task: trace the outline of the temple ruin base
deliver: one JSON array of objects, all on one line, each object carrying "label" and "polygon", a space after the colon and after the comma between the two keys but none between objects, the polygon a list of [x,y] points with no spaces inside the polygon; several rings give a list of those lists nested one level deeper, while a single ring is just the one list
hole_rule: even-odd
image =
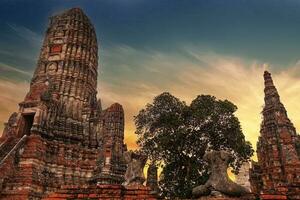
[{"label": "temple ruin base", "polygon": [[274,195],[266,194],[262,194],[261,196],[260,194],[260,199],[263,200],[286,200],[288,199],[286,195]]},{"label": "temple ruin base", "polygon": [[201,197],[196,200],[255,200],[257,199],[255,195],[251,194],[246,195],[241,197],[216,197],[209,196],[203,197]]},{"label": "temple ruin base", "polygon": [[143,186],[127,186],[125,187],[121,185],[85,185],[81,186],[67,186],[56,192],[49,195],[42,200],[66,200],[70,199],[77,200],[83,199],[88,200],[86,199],[93,200],[141,200],[145,199],[150,200],[156,200],[156,197],[150,194],[151,190],[149,187]]}]

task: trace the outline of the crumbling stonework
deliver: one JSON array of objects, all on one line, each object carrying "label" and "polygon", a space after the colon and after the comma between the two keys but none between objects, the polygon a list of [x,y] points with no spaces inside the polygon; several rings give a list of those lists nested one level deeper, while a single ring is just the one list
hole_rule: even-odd
[{"label": "crumbling stonework", "polygon": [[298,151],[299,137],[297,136],[295,128],[289,119],[285,108],[281,102],[279,95],[273,83],[270,72],[265,71],[264,75],[265,87],[264,91],[265,95],[265,105],[263,109],[263,121],[261,125],[260,135],[257,148],[258,163],[253,162],[253,166],[250,172],[250,178],[252,191],[261,194],[261,199],[268,199],[271,194],[273,199],[281,198],[300,199],[300,161]]},{"label": "crumbling stonework", "polygon": [[239,173],[236,177],[235,182],[240,185],[246,188],[250,191],[252,189],[250,188],[249,175],[250,163],[248,162],[244,162],[239,171]]},{"label": "crumbling stonework", "polygon": [[50,195],[42,200],[74,200],[72,199],[79,200],[157,200],[154,196],[150,194],[151,189],[149,187],[141,186],[124,186],[116,184],[111,184],[109,185],[103,184],[99,185],[90,185],[72,186],[64,187],[55,193],[50,194]]},{"label": "crumbling stonework", "polygon": [[[145,191],[140,193],[145,196],[149,187],[128,190],[121,185],[124,180],[126,165],[123,158],[123,153],[127,150],[124,141],[124,112],[122,106],[117,103],[102,111],[101,101],[96,99],[97,94],[98,58],[98,49],[96,35],[94,28],[87,16],[78,8],[73,8],[50,18],[50,23],[46,33],[37,64],[30,86],[30,90],[23,101],[19,105],[19,111],[13,114],[6,125],[0,141],[0,199],[22,200],[27,199],[44,199],[48,194],[57,195],[63,200],[76,189],[79,199],[86,193],[98,198],[105,196],[115,195],[118,200],[131,195],[130,191]],[[108,194],[101,187],[107,187]]]},{"label": "crumbling stonework", "polygon": [[262,181],[261,175],[262,175],[261,169],[258,163],[254,161],[251,162],[251,167],[249,171],[249,177],[251,192],[253,192],[255,194],[260,194],[263,182]]},{"label": "crumbling stonework", "polygon": [[193,188],[192,192],[194,197],[203,197],[207,196],[214,197],[241,197],[249,194],[250,192],[246,188],[239,185],[231,180],[228,176],[227,171],[231,155],[230,153],[223,150],[219,151],[214,151],[206,152],[203,158],[206,162],[208,162],[211,173],[208,180],[204,185],[200,185],[194,188]]},{"label": "crumbling stonework", "polygon": [[[254,196],[250,194],[248,195],[246,195],[242,197],[201,197],[198,199],[196,200],[256,200],[255,196]],[[278,200],[276,199],[271,199],[274,200]]]},{"label": "crumbling stonework", "polygon": [[158,168],[155,163],[151,163],[148,168],[147,171],[147,175],[146,186],[150,187],[152,191],[151,192],[151,193],[156,194],[160,193],[159,192],[158,179]]},{"label": "crumbling stonework", "polygon": [[127,169],[125,175],[125,183],[123,183],[127,186],[139,186],[143,185],[144,181],[146,180],[144,176],[143,170],[145,165],[147,161],[147,156],[139,152],[129,151],[124,154],[124,157],[127,164]]},{"label": "crumbling stonework", "polygon": [[94,173],[93,180],[94,183],[103,184],[122,184],[124,181],[124,174],[126,171],[126,165],[123,154],[128,149],[124,143],[124,112],[121,104],[115,103],[107,109],[102,112],[99,123],[99,133],[102,133],[101,140],[102,148],[100,152],[100,160],[98,161],[97,168]]}]

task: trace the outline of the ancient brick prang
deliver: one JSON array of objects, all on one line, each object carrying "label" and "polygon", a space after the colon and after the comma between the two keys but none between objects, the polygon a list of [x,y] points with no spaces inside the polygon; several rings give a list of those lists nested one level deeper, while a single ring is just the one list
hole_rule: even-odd
[{"label": "ancient brick prang", "polygon": [[30,86],[30,90],[23,101],[19,105],[19,111],[12,114],[6,125],[0,141],[0,199],[41,199],[51,192],[73,185],[88,185],[87,188],[95,188],[97,184],[115,184],[119,185],[123,182],[126,166],[123,161],[123,154],[126,149],[124,142],[124,112],[122,106],[116,103],[104,111],[101,107],[101,101],[96,99],[97,91],[98,47],[94,28],[87,16],[78,8],[73,8],[50,18],[50,23],[46,33],[37,64]]},{"label": "ancient brick prang", "polygon": [[50,24],[47,30],[36,69],[31,82],[30,90],[22,103],[22,107],[37,107],[40,102],[45,102],[47,108],[40,110],[43,117],[44,124],[37,124],[40,132],[48,137],[53,137],[57,140],[68,140],[72,143],[80,143],[97,148],[97,136],[94,130],[95,125],[90,126],[90,120],[100,115],[101,107],[98,103],[96,98],[97,92],[97,84],[98,52],[97,41],[95,31],[87,16],[80,9],[75,8],[50,18]]},{"label": "ancient brick prang", "polygon": [[257,151],[258,163],[253,163],[253,165],[250,174],[251,175],[250,179],[252,186],[252,191],[255,192],[265,194],[264,197],[266,199],[268,195],[272,194],[277,195],[285,195],[291,199],[298,199],[300,192],[300,160],[297,148],[299,141],[295,128],[287,116],[287,112],[281,101],[278,93],[274,85],[270,73],[266,71],[264,74],[265,87],[264,91],[265,95],[265,103],[262,114],[263,114],[263,120],[261,125],[260,136],[257,145]]},{"label": "ancient brick prang", "polygon": [[93,178],[93,183],[104,184],[122,184],[124,181],[124,174],[126,170],[126,164],[123,155],[126,150],[127,152],[127,147],[124,143],[124,111],[121,105],[117,103],[115,103],[101,113],[99,122],[100,128],[99,132],[103,134],[101,138],[102,149],[100,153],[100,158],[99,162],[95,171],[95,175]]}]

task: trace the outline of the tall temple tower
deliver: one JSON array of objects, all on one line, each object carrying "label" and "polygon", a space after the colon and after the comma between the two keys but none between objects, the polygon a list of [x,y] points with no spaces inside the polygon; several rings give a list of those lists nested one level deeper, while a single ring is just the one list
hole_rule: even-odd
[{"label": "tall temple tower", "polygon": [[[0,199],[39,199],[49,192],[54,191],[65,185],[81,185],[97,179],[97,172],[107,171],[106,183],[121,184],[126,168],[122,159],[126,147],[124,143],[124,112],[121,104],[115,104],[106,110],[102,110],[100,100],[97,100],[97,85],[98,53],[97,40],[94,28],[87,16],[78,8],[73,8],[50,18],[50,23],[46,33],[37,64],[30,86],[30,90],[23,101],[19,105],[19,111],[12,114],[0,139]],[[105,170],[100,167],[105,166]]]},{"label": "tall temple tower", "polygon": [[296,199],[300,197],[300,179],[299,138],[293,125],[287,116],[287,112],[283,104],[281,103],[279,95],[275,87],[270,73],[266,71],[264,73],[264,80],[265,88],[264,90],[265,96],[264,100],[265,104],[262,112],[263,116],[261,127],[259,140],[257,144],[257,151],[258,161],[257,163],[253,162],[252,168],[250,172],[250,179],[253,191],[264,194],[273,194],[286,195],[291,199]]},{"label": "tall temple tower", "polygon": [[[96,98],[97,92],[97,84],[98,52],[97,41],[94,28],[86,15],[79,9],[76,8],[50,18],[50,24],[45,37],[36,69],[31,82],[30,90],[21,106],[28,108],[36,108],[38,103],[46,100],[53,101],[57,106],[50,107],[44,115],[48,115],[48,124],[36,128],[46,129],[51,126],[52,132],[47,131],[43,132],[49,137],[66,139],[73,143],[81,142],[92,147],[97,147],[95,131],[88,131],[88,124],[91,119],[96,117],[100,114],[101,110]],[[61,129],[63,125],[67,129]],[[71,134],[70,128],[73,130]]]}]

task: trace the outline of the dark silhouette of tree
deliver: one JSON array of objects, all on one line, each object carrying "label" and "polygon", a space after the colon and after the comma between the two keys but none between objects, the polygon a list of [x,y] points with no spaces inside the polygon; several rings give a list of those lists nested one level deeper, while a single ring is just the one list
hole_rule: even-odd
[{"label": "dark silhouette of tree", "polygon": [[192,188],[207,181],[208,175],[207,165],[202,159],[206,150],[226,150],[232,153],[233,157],[230,165],[236,173],[243,162],[249,160],[253,154],[253,150],[250,142],[246,141],[241,129],[239,120],[233,113],[238,109],[234,104],[227,100],[217,100],[214,96],[206,95],[200,95],[192,101],[189,106],[184,102],[173,96],[169,93],[165,92],[155,97],[152,104],[147,104],[145,108],[139,111],[138,115],[134,117],[140,150],[145,153],[152,162],[155,162],[162,167],[162,171],[159,183],[162,194],[166,197],[174,197],[187,198],[191,197]]}]

